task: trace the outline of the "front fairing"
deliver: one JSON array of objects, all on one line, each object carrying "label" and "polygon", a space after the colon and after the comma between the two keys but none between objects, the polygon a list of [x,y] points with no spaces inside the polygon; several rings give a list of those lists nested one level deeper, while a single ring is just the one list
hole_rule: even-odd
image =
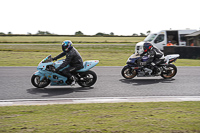
[{"label": "front fairing", "polygon": [[127,63],[128,64],[134,64],[136,60],[140,58],[139,54],[133,54],[128,58]]},{"label": "front fairing", "polygon": [[39,63],[37,69],[40,70],[45,70],[46,68],[46,66],[54,64],[53,63],[53,61],[50,54],[49,56],[48,56]]},{"label": "front fairing", "polygon": [[67,77],[61,75],[50,70],[49,71],[49,66],[50,66],[54,67],[53,66],[57,68],[58,67],[63,63],[63,60],[56,61],[55,64],[53,61],[51,57],[52,56],[48,56],[39,63],[37,69],[39,70],[35,72],[34,75],[38,75],[40,77],[40,81],[41,81],[45,78],[47,78],[51,81],[51,85],[59,85],[57,86],[63,85],[67,85]]},{"label": "front fairing", "polygon": [[143,56],[141,61],[144,62],[145,62],[150,58],[147,56]]},{"label": "front fairing", "polygon": [[51,65],[53,65],[53,62],[49,62],[47,63],[40,63],[37,68],[39,70],[46,70],[46,66]]},{"label": "front fairing", "polygon": [[48,78],[51,82],[51,86],[55,86],[56,85],[57,86],[68,85],[67,82],[68,78],[61,75],[60,74],[48,71],[38,70],[40,71],[36,71],[34,74],[34,75],[38,75],[40,77],[40,81],[41,81],[45,78]]}]

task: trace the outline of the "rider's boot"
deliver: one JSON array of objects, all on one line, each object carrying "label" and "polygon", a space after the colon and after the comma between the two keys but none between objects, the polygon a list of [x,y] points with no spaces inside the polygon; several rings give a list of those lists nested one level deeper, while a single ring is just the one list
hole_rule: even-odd
[{"label": "rider's boot", "polygon": [[75,76],[72,75],[70,78],[71,82],[72,80],[71,86],[74,86],[75,85],[77,80]]},{"label": "rider's boot", "polygon": [[161,72],[159,68],[160,67],[154,66],[155,75],[158,76],[162,73]]}]

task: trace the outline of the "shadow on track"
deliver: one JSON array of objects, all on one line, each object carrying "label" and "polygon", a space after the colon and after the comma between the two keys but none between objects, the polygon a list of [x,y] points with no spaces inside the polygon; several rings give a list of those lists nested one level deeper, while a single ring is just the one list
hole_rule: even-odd
[{"label": "shadow on track", "polygon": [[128,84],[136,85],[140,86],[141,85],[148,85],[152,84],[165,83],[174,83],[172,82],[176,79],[121,79],[118,81],[122,81],[120,82]]},{"label": "shadow on track", "polygon": [[46,94],[41,96],[44,97],[50,97],[54,96],[63,95],[75,92],[88,92],[88,90],[93,89],[93,87],[89,87],[85,88],[81,87],[75,87],[77,88],[73,87],[69,87],[71,88],[33,88],[27,89],[27,93],[36,95],[41,94]]}]

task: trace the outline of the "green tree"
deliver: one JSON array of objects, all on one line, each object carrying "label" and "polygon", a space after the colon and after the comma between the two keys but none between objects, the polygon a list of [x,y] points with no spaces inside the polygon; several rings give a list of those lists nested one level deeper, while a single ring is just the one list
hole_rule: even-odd
[{"label": "green tree", "polygon": [[135,33],[134,32],[132,36],[137,36],[139,35]]},{"label": "green tree", "polygon": [[11,35],[12,33],[13,32],[8,32],[8,35]]},{"label": "green tree", "polygon": [[140,33],[140,36],[147,36],[143,33]]},{"label": "green tree", "polygon": [[75,31],[75,35],[84,35],[81,31],[77,31],[76,33]]},{"label": "green tree", "polygon": [[106,34],[99,32],[95,35],[98,36],[104,36]]},{"label": "green tree", "polygon": [[0,31],[0,35],[5,35],[5,33],[1,32]]},{"label": "green tree", "polygon": [[40,31],[40,30],[35,34],[40,35],[52,35],[50,32],[46,31]]},{"label": "green tree", "polygon": [[114,36],[114,33],[112,32],[111,31],[110,35]]},{"label": "green tree", "polygon": [[147,35],[151,33],[150,29],[149,31],[145,32],[147,33]]}]

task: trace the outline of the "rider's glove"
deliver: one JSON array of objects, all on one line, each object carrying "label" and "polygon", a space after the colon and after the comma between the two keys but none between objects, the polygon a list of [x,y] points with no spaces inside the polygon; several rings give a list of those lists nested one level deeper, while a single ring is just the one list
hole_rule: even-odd
[{"label": "rider's glove", "polygon": [[58,73],[59,71],[59,70],[54,68],[53,67],[52,72]]},{"label": "rider's glove", "polygon": [[57,70],[54,68],[52,68],[51,71],[54,72]]},{"label": "rider's glove", "polygon": [[58,73],[60,71],[57,69],[55,69],[55,73]]},{"label": "rider's glove", "polygon": [[53,61],[56,60],[58,59],[52,58]]},{"label": "rider's glove", "polygon": [[145,62],[140,62],[141,67],[142,66],[146,66],[147,63]]}]

